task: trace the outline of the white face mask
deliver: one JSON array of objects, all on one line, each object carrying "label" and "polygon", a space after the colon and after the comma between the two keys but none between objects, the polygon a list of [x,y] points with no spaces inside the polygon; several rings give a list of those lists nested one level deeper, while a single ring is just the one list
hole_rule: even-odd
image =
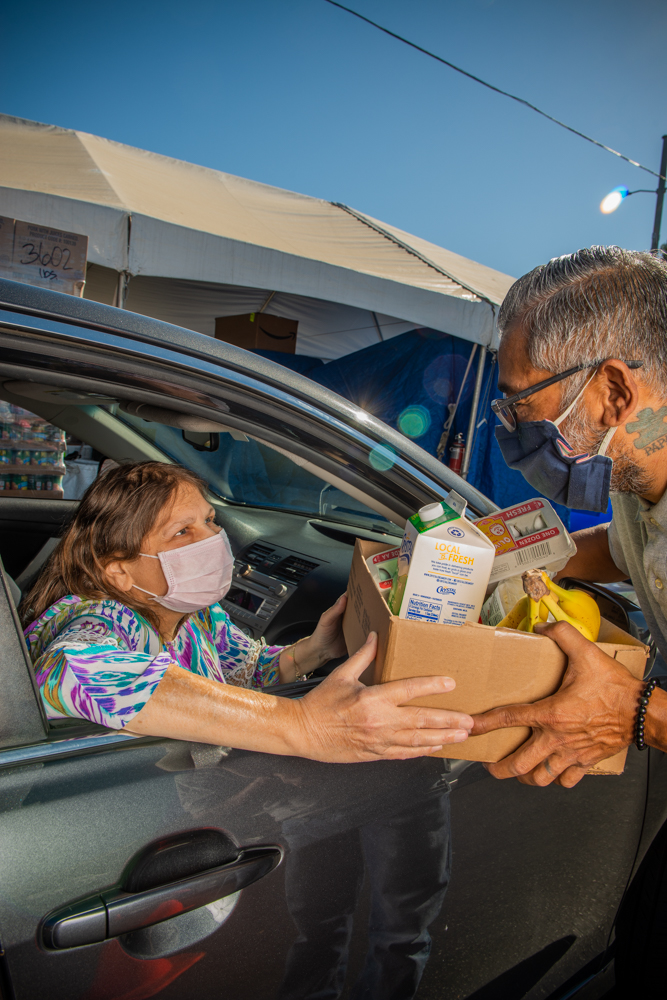
[{"label": "white face mask", "polygon": [[[560,427],[561,423],[568,417],[582,396],[586,389],[597,373],[595,371],[585,383],[580,391],[570,405],[552,422],[556,427]],[[601,443],[596,455],[605,456],[609,445],[618,427],[611,427],[607,432]]]},{"label": "white face mask", "polygon": [[140,553],[142,557],[159,559],[168,587],[166,594],[159,596],[134,584],[137,589],[151,596],[159,603],[170,610],[183,613],[195,612],[220,601],[229,590],[232,579],[234,560],[226,533],[222,531],[204,540],[154,554]]}]

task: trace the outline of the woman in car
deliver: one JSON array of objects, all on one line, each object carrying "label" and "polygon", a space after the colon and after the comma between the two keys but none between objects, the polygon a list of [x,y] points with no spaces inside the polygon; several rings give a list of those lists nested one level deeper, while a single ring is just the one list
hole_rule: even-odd
[{"label": "woman in car", "polygon": [[467,737],[473,720],[463,713],[405,706],[412,698],[452,690],[454,681],[445,677],[424,677],[367,688],[358,679],[375,656],[376,638],[372,632],[364,646],[305,697],[295,700],[266,696],[264,688],[301,679],[328,660],[346,654],[341,628],[345,597],[323,614],[313,634],[288,647],[267,646],[263,640],[252,640],[234,626],[219,603],[231,584],[233,558],[226,535],[216,523],[204,480],[183,467],[155,462],[144,462],[112,468],[89,487],[62,539],[20,608],[27,643],[48,719],[77,717],[139,735],[154,735],[337,762],[422,756]]}]

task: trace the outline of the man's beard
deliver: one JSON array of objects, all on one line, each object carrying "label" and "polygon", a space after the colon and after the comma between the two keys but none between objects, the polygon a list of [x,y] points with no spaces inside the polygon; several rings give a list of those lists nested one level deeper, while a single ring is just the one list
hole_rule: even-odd
[{"label": "man's beard", "polygon": [[[563,431],[563,435],[577,454],[596,454],[607,432],[598,428],[587,413],[582,398],[564,423],[567,427],[567,432]],[[613,458],[610,486],[610,493],[633,493],[643,496],[655,491],[655,479],[628,455],[621,453]]]}]

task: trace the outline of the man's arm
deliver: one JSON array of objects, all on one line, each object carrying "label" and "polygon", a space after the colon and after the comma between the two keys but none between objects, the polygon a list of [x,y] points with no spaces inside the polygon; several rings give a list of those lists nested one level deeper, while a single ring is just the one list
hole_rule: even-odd
[{"label": "man's arm", "polygon": [[[517,705],[496,709],[474,718],[475,723],[471,736],[479,735],[501,728],[529,726],[534,730],[531,737],[513,754],[495,764],[486,765],[491,774],[498,778],[516,777],[524,783],[543,786],[555,782],[567,787],[575,785],[592,765],[615,754],[634,741],[638,707],[645,682],[635,678],[617,661],[606,654],[564,621],[535,627],[535,631],[556,641],[568,658],[568,666],[560,689],[552,696],[530,705]],[[644,738],[647,744],[667,752],[667,694],[657,687],[649,699]]]},{"label": "man's arm", "polygon": [[555,582],[564,577],[573,577],[579,579],[602,583],[620,581],[626,579],[627,575],[615,565],[610,552],[607,532],[608,524],[603,524],[584,529],[573,533],[572,537],[577,546],[577,552],[566,565],[555,577]]}]

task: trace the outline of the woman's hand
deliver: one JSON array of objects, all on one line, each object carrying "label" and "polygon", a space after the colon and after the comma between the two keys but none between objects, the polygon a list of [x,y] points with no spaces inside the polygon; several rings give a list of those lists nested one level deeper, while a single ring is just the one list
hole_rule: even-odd
[{"label": "woman's hand", "polygon": [[366,688],[358,679],[376,656],[376,636],[372,632],[364,646],[304,697],[293,700],[237,687],[196,675],[172,663],[147,702],[126,727],[126,732],[235,747],[240,749],[308,758],[325,762],[340,763],[418,757],[466,739],[474,720],[464,713],[405,705],[414,698],[451,691],[456,683],[450,678],[440,676],[413,678]]},{"label": "woman's hand", "polygon": [[375,657],[377,644],[376,634],[371,632],[364,646],[304,697],[292,703],[301,724],[294,734],[294,752],[316,760],[341,763],[382,759],[403,759],[423,756],[443,748],[446,744],[463,742],[468,736],[474,720],[467,714],[448,710],[405,705],[413,699],[451,691],[455,686],[454,679],[441,676],[427,676],[394,681],[371,687],[363,685],[358,679]]},{"label": "woman's hand", "polygon": [[342,621],[348,597],[344,593],[333,606],[323,613],[312,635],[299,641],[294,647],[288,647],[286,653],[281,655],[280,668],[280,681],[286,683],[296,679],[295,662],[300,674],[307,674],[333,659],[347,655],[347,650],[342,630]]}]

